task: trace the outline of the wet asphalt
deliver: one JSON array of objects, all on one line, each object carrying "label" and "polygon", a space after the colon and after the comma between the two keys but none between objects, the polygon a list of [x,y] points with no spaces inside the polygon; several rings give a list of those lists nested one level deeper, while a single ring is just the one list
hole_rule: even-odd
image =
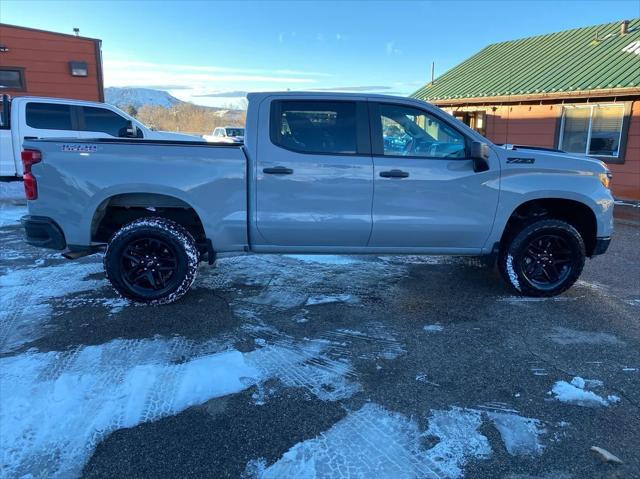
[{"label": "wet asphalt", "polygon": [[[256,264],[223,259],[216,268],[202,269],[193,290],[177,303],[162,307],[142,307],[120,304],[96,268],[84,280],[96,280],[97,287],[81,292],[70,291],[49,300],[52,310],[40,333],[1,355],[7,357],[31,351],[67,351],[80,347],[103,344],[117,339],[182,338],[200,344],[214,339],[244,353],[284,337],[296,342],[311,338],[336,342],[333,358],[350,364],[350,381],[358,385],[357,391],[335,400],[322,399],[302,383],[291,386],[276,377],[238,393],[215,398],[174,415],[111,432],[100,441],[82,469],[82,477],[238,478],[252,476],[248,464],[260,458],[268,467],[298,443],[319,436],[365,404],[374,403],[414,421],[424,431],[430,411],[457,408],[512,410],[525,417],[537,419],[545,430],[539,439],[545,450],[539,455],[509,455],[497,429],[485,420],[480,429],[492,447],[488,458],[470,457],[461,469],[466,478],[640,478],[640,225],[634,219],[617,221],[615,237],[607,254],[588,261],[580,281],[569,291],[556,299],[528,300],[514,295],[494,269],[488,269],[477,260],[386,257],[358,257],[345,264],[328,264],[278,256],[261,257]],[[3,272],[28,268],[37,276],[39,268],[61,264],[63,260],[23,244],[17,225],[2,227]],[[569,381],[576,376],[603,381],[597,394],[619,396],[619,402],[608,407],[586,407],[557,401],[550,392],[556,381]],[[622,465],[603,464],[590,453],[590,446],[600,446],[620,457]],[[334,302],[307,304],[310,296],[350,295]],[[77,265],[99,264],[99,256],[80,259]],[[439,439],[424,437],[424,449],[433,446]]]}]

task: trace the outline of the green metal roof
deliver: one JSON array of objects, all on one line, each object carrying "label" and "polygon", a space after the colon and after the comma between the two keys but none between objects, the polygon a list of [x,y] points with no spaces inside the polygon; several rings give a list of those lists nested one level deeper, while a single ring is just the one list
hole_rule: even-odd
[{"label": "green metal roof", "polygon": [[[629,33],[620,35],[620,22],[610,23],[492,44],[437,78],[433,84],[427,84],[410,96],[429,101],[436,101],[520,95],[540,95],[591,90],[627,88],[640,88],[640,17],[629,22]],[[625,51],[633,42],[638,42],[636,51]]]}]

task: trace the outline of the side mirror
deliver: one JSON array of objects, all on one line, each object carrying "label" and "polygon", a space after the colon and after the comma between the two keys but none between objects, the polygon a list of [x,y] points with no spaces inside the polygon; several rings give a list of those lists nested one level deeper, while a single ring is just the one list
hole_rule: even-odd
[{"label": "side mirror", "polygon": [[490,149],[488,144],[482,142],[476,141],[472,141],[470,151],[470,156],[473,161],[474,165],[474,172],[481,172],[489,170],[489,163]]},{"label": "side mirror", "polygon": [[141,136],[140,131],[136,125],[130,120],[128,120],[125,127],[121,128],[118,135],[119,137],[130,138],[140,138]]}]

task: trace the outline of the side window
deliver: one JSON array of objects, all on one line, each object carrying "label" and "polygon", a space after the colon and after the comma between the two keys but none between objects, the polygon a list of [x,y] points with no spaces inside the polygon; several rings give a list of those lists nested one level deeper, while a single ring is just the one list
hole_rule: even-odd
[{"label": "side window", "polygon": [[465,158],[466,154],[464,136],[444,122],[419,109],[400,105],[378,104],[380,126],[382,134],[383,152],[384,156],[406,156],[432,158]]},{"label": "side window", "polygon": [[51,103],[41,103],[29,102],[26,106],[26,124],[30,127],[38,129],[61,130],[74,130],[72,120],[72,110],[70,105]]},{"label": "side window", "polygon": [[272,103],[271,128],[271,139],[273,143],[284,148],[304,153],[331,154],[355,154],[357,150],[356,109],[356,102],[341,102],[311,101],[278,101]]},{"label": "side window", "polygon": [[104,108],[88,107],[83,107],[84,127],[85,131],[103,132],[115,137],[124,136],[123,130],[126,130],[128,124],[128,120],[112,111]]}]

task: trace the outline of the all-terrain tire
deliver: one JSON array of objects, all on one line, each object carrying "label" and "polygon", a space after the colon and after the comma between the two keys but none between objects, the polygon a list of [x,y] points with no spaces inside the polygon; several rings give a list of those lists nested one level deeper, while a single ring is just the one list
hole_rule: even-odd
[{"label": "all-terrain tire", "polygon": [[586,255],[584,242],[579,232],[572,226],[564,221],[556,219],[538,219],[523,226],[519,231],[513,232],[504,242],[499,253],[498,266],[504,280],[522,295],[537,297],[548,297],[560,294],[570,288],[579,277],[583,269]]},{"label": "all-terrain tire", "polygon": [[104,257],[104,268],[107,277],[116,291],[125,298],[142,304],[155,305],[172,303],[182,297],[189,290],[196,278],[199,259],[199,253],[193,236],[179,224],[171,220],[158,217],[149,217],[136,220],[124,226],[114,234],[107,247]]}]

